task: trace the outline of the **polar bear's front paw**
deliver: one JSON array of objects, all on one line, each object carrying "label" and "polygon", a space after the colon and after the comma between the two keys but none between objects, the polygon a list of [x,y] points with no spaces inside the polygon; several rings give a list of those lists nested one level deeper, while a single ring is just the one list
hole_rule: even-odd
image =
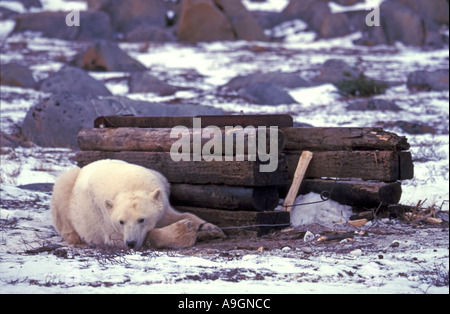
[{"label": "polar bear's front paw", "polygon": [[194,245],[197,239],[197,230],[196,230],[193,222],[188,219],[183,219],[173,224],[174,228],[173,232],[174,240],[172,246],[181,247],[190,247]]},{"label": "polar bear's front paw", "polygon": [[217,238],[226,238],[226,236],[220,228],[210,223],[205,223],[201,225],[198,231],[198,239],[201,240],[205,240]]}]

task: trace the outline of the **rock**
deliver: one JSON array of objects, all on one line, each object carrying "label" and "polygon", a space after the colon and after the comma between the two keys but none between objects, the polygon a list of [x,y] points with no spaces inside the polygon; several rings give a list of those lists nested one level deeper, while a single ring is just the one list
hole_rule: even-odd
[{"label": "rock", "polygon": [[13,134],[9,134],[5,133],[2,131],[0,131],[0,148],[9,147],[13,148],[20,147],[31,147],[32,145],[27,138],[18,132],[19,133]]},{"label": "rock", "polygon": [[329,8],[328,1],[324,0],[291,0],[282,13],[285,20],[296,19],[300,19],[306,22],[313,30],[317,32],[320,37],[324,38],[339,37],[351,33],[350,22],[345,14],[341,13],[333,14]]},{"label": "rock", "polygon": [[131,75],[129,82],[129,89],[130,93],[154,93],[163,96],[173,95],[179,88],[166,83],[151,75],[145,72],[136,72]]},{"label": "rock", "polygon": [[259,25],[264,29],[271,29],[277,25],[281,24],[285,21],[285,17],[279,12],[263,11],[251,11],[250,13]]},{"label": "rock", "polygon": [[94,96],[89,96],[65,92],[54,94],[48,99],[32,107],[27,113],[22,125],[22,133],[37,145],[47,147],[64,147],[77,148],[77,134],[83,128],[88,128],[93,126],[93,122],[96,117],[102,115],[127,114],[135,113],[128,107],[119,102],[111,101],[100,101]]},{"label": "rock", "polygon": [[409,90],[416,91],[444,91],[449,90],[449,69],[441,69],[443,70],[429,71],[416,71],[409,74],[407,80],[407,86]]},{"label": "rock", "polygon": [[157,0],[88,0],[89,8],[100,10],[106,13],[111,17],[112,25],[117,32],[126,33],[132,30],[139,25],[149,25],[164,28],[166,25],[166,8],[163,1]]},{"label": "rock", "polygon": [[216,41],[225,41],[238,39],[245,40],[266,41],[267,38],[263,30],[251,13],[243,5],[240,0],[184,0],[182,4],[177,31],[178,37],[181,41],[191,43]]},{"label": "rock", "polygon": [[440,47],[447,43],[448,39],[440,33],[440,24],[448,24],[448,15],[449,5],[447,0],[436,0],[432,2],[420,0],[389,0],[383,2],[380,7],[380,21],[381,27],[365,27],[365,29],[360,29],[363,33],[363,38],[355,43],[368,45],[393,44],[397,41],[413,46],[431,46]]},{"label": "rock", "polygon": [[132,58],[119,47],[117,43],[100,40],[93,45],[88,47],[86,51],[76,56],[71,64],[89,71],[114,71],[125,72],[142,71],[146,70],[145,66],[138,61]]},{"label": "rock", "polygon": [[177,33],[180,41],[189,43],[234,40],[236,37],[233,31],[231,24],[227,18],[214,4],[212,0],[184,0],[182,4],[181,13],[179,19]]},{"label": "rock", "polygon": [[237,39],[243,40],[254,41],[266,41],[267,38],[263,30],[257,22],[244,6],[241,2],[241,0],[214,0],[216,6],[220,8],[224,13],[230,22],[235,34],[236,34]]},{"label": "rock", "polygon": [[383,26],[383,30],[386,36],[387,42],[390,44],[394,44],[396,40],[405,43],[406,45],[421,46],[425,43],[425,38],[426,34],[421,16],[409,7],[395,1],[384,1],[380,7],[380,12],[383,12],[381,19],[381,22]]},{"label": "rock", "polygon": [[275,72],[261,73],[257,73],[244,76],[239,76],[232,79],[224,86],[226,89],[233,90],[238,90],[248,85],[260,82],[272,83],[285,88],[290,88],[307,87],[311,85],[310,82],[302,78],[297,74],[293,73],[281,72],[277,71]]},{"label": "rock", "polygon": [[356,79],[362,75],[362,73],[354,67],[352,67],[345,62],[341,60],[335,59],[330,59],[325,62],[320,70],[320,72],[313,80],[314,82],[322,84],[327,83],[336,83],[343,80],[347,80]]},{"label": "rock", "polygon": [[390,247],[392,248],[396,248],[400,246],[400,242],[398,240],[394,240],[391,244]]},{"label": "rock", "polygon": [[51,193],[53,190],[54,183],[31,183],[31,184],[19,185],[18,188],[33,191],[43,192],[47,192]]},{"label": "rock", "polygon": [[412,134],[436,134],[437,130],[434,128],[420,122],[410,122],[399,120],[394,123],[394,126],[399,128],[403,130],[405,133]]},{"label": "rock", "polygon": [[358,257],[362,255],[362,250],[360,249],[357,249],[353,250],[349,253],[355,257]]},{"label": "rock", "polygon": [[330,59],[324,63],[318,75],[311,80],[317,84],[333,83],[338,89],[340,94],[344,96],[356,96],[363,97],[381,94],[390,86],[386,82],[378,81],[367,77],[356,68],[349,65],[344,61],[336,59]]},{"label": "rock", "polygon": [[249,101],[253,103],[264,105],[269,105],[290,104],[297,103],[286,91],[277,85],[270,83],[262,82],[258,82],[249,85],[239,90],[239,95]]},{"label": "rock", "polygon": [[358,100],[350,104],[347,108],[348,110],[369,111],[375,110],[386,111],[400,111],[402,110],[399,106],[398,107],[394,101],[389,101],[382,99],[365,99],[363,100]]},{"label": "rock", "polygon": [[420,14],[423,18],[431,20],[436,23],[440,24],[444,24],[449,25],[449,2],[446,0],[435,0],[431,1],[417,0],[395,0],[398,2],[409,7]]},{"label": "rock", "polygon": [[315,235],[311,232],[310,231],[306,231],[306,232],[303,239],[304,242],[309,242],[314,240],[315,239]]},{"label": "rock", "polygon": [[75,67],[64,67],[64,68],[40,82],[40,90],[53,93],[65,91],[81,94],[105,96],[112,95],[110,91],[100,82],[93,78],[83,70]]},{"label": "rock", "polygon": [[32,73],[28,68],[17,63],[13,62],[8,64],[2,64],[1,66],[0,85],[16,86],[18,87],[38,89],[38,84],[34,79]]},{"label": "rock", "polygon": [[389,86],[389,84],[385,82],[372,79],[368,78],[361,74],[358,78],[354,79],[344,79],[340,81],[333,83],[337,88],[339,94],[345,97],[353,96],[362,97],[369,97],[375,95],[383,94]]},{"label": "rock", "polygon": [[19,14],[19,13],[4,7],[0,7],[0,21],[6,20],[8,19],[12,19]]},{"label": "rock", "polygon": [[310,247],[301,247],[301,251],[306,254],[311,254],[313,253],[313,249]]},{"label": "rock", "polygon": [[345,13],[337,13],[333,14],[329,13],[324,19],[318,29],[318,33],[320,37],[325,38],[330,38],[341,37],[350,34],[351,32],[350,22],[347,17]]},{"label": "rock", "polygon": [[92,128],[94,119],[99,116],[104,115],[119,115],[130,114],[138,116],[175,116],[208,115],[223,114],[222,110],[205,106],[187,105],[172,105],[131,100],[125,97],[117,96],[109,96],[100,98],[96,96],[75,94],[67,92],[62,92],[53,95],[48,99],[33,106],[27,113],[22,125],[22,133],[30,140],[39,146],[56,147],[68,147],[78,149],[77,138],[78,132],[83,128]]},{"label": "rock", "polygon": [[175,42],[176,38],[172,31],[158,27],[150,25],[139,25],[129,32],[125,34],[124,40],[132,42],[141,42],[145,41],[156,42]]},{"label": "rock", "polygon": [[80,26],[66,26],[66,17],[69,12],[43,12],[28,13],[17,15],[15,18],[16,24],[13,32],[33,31],[42,33],[43,37],[55,38],[67,40],[85,40],[106,39],[110,39],[114,37],[114,33],[110,23],[110,20],[108,15],[102,12],[92,11],[84,11],[80,12]]}]

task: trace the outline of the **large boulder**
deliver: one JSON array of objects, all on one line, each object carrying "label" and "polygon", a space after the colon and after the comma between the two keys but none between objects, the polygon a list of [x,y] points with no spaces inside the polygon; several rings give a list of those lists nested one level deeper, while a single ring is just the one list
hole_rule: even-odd
[{"label": "large boulder", "polygon": [[393,101],[389,101],[384,99],[370,98],[366,98],[368,99],[363,99],[354,101],[350,103],[347,107],[347,110],[364,111],[373,111],[377,110],[382,111],[392,111],[397,112],[403,110]]},{"label": "large boulder", "polygon": [[362,72],[346,63],[345,61],[337,59],[328,59],[322,66],[319,73],[313,80],[315,82],[319,84],[330,83],[336,83],[343,80],[351,80],[356,79],[362,75]]},{"label": "large boulder", "polygon": [[178,37],[180,41],[191,43],[201,42],[222,41],[234,40],[236,37],[230,22],[223,12],[216,7],[212,0],[184,0],[182,6],[181,13],[179,19],[177,31]]},{"label": "large boulder", "polygon": [[449,0],[432,0],[434,1],[426,0],[396,0],[396,1],[405,5],[409,7],[420,14],[424,19],[428,19],[433,21],[436,23],[449,25]]},{"label": "large boulder", "polygon": [[[357,28],[363,33],[363,37],[355,43],[367,45],[392,44],[398,41],[411,46],[432,46],[441,47],[448,41],[448,37],[441,34],[441,24],[448,24],[448,15],[449,6],[448,1],[444,0],[424,1],[426,0],[385,0],[380,7],[380,27],[366,27],[363,22],[358,24],[363,26]],[[367,12],[359,12],[360,20],[367,15]]]},{"label": "large boulder", "polygon": [[449,90],[449,69],[441,69],[443,70],[430,71],[426,71],[422,70],[413,72],[408,75],[407,82],[407,86],[410,90],[415,91],[444,91]]},{"label": "large boulder", "polygon": [[266,41],[267,38],[263,30],[251,13],[243,5],[240,0],[184,0],[182,4],[181,11],[178,21],[177,31],[179,40],[190,43],[215,41],[244,40]]},{"label": "large boulder", "polygon": [[40,82],[40,90],[47,92],[55,93],[65,91],[81,94],[105,96],[112,95],[110,91],[100,82],[96,80],[83,70],[79,68],[71,67],[65,67],[57,72],[52,74],[47,78]]},{"label": "large boulder", "polygon": [[236,35],[237,39],[247,40],[266,41],[267,38],[263,30],[258,23],[244,6],[241,2],[241,0],[214,0],[215,4],[222,10],[230,22],[233,29]]},{"label": "large boulder", "polygon": [[150,25],[160,27],[165,27],[166,23],[166,8],[162,0],[89,0],[88,2],[89,8],[102,11],[108,14],[111,18],[112,23],[115,30],[122,33],[126,33],[140,25]]},{"label": "large boulder", "polygon": [[27,88],[37,89],[38,85],[33,77],[32,73],[28,68],[17,63],[13,62],[8,64],[2,64],[1,67],[0,81],[0,85],[6,85]]},{"label": "large boulder", "polygon": [[154,42],[176,42],[176,36],[174,35],[172,30],[155,26],[142,24],[136,27],[132,30],[125,34],[124,40],[131,42],[145,42],[149,41]]},{"label": "large boulder", "polygon": [[85,40],[106,39],[110,39],[114,37],[114,33],[110,23],[110,19],[108,15],[103,12],[95,11],[84,11],[80,12],[80,26],[68,26],[66,23],[66,17],[69,12],[43,12],[29,13],[20,14],[15,17],[16,24],[13,32],[33,31],[42,33],[43,36],[51,38],[55,38],[67,40]]},{"label": "large boulder", "polygon": [[273,71],[275,72],[259,73],[251,74],[243,76],[238,76],[230,80],[224,87],[229,90],[238,90],[244,87],[252,84],[261,82],[270,83],[286,88],[291,88],[306,87],[311,86],[310,82],[304,79],[295,73],[287,72]]},{"label": "large boulder", "polygon": [[239,90],[239,95],[248,101],[252,103],[264,105],[270,105],[291,104],[298,103],[290,96],[291,95],[282,88],[277,85],[271,83],[263,82],[257,82],[246,86]]},{"label": "large boulder", "polygon": [[32,107],[27,113],[22,125],[22,132],[26,137],[37,145],[51,147],[65,147],[78,148],[77,139],[78,132],[83,128],[93,128],[93,122],[98,116],[107,115],[124,115],[129,114],[139,116],[181,116],[212,115],[223,114],[222,110],[210,107],[193,105],[173,105],[147,102],[143,101],[135,101],[125,97],[117,96],[101,97],[86,95],[75,94],[67,92],[63,92],[55,94],[48,99]]},{"label": "large boulder", "polygon": [[286,20],[295,19],[300,19],[306,22],[312,30],[316,31],[319,37],[326,38],[338,37],[346,35],[351,32],[350,23],[346,15],[342,13],[333,14],[330,9],[327,0],[291,0],[282,13],[282,14]]},{"label": "large boulder", "polygon": [[398,41],[405,43],[406,45],[419,46],[425,44],[426,32],[423,21],[420,15],[409,7],[395,1],[385,1],[380,7],[380,12],[383,12],[381,21],[388,44],[392,44]]},{"label": "large boulder", "polygon": [[163,96],[173,95],[179,88],[175,86],[168,84],[149,74],[145,72],[134,72],[131,76],[128,83],[129,87],[129,93],[154,93]]},{"label": "large boulder", "polygon": [[88,47],[86,51],[76,56],[71,64],[89,71],[112,71],[129,72],[146,70],[146,67],[138,61],[131,57],[119,47],[117,43],[101,40]]}]

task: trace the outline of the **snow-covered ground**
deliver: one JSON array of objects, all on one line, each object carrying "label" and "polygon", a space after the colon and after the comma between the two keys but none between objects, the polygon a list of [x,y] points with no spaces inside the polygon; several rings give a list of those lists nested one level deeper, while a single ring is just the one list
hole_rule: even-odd
[{"label": "snow-covered ground", "polygon": [[[395,230],[386,234],[371,233],[370,246],[366,237],[357,235],[352,242],[339,244],[339,250],[329,249],[312,241],[305,244],[311,252],[281,243],[278,249],[266,250],[237,249],[227,252],[203,247],[177,251],[113,252],[92,248],[75,248],[66,246],[52,227],[49,210],[50,193],[25,190],[16,186],[34,183],[52,183],[61,172],[75,165],[72,159],[74,152],[64,148],[53,149],[35,147],[13,149],[3,148],[1,153],[0,194],[0,293],[295,293],[448,293],[448,228],[414,229],[397,220],[384,220],[377,222],[386,230]],[[449,67],[449,49],[434,50],[406,47],[401,44],[393,46],[365,47],[355,46],[352,42],[359,34],[336,39],[316,40],[314,33],[304,31],[306,25],[301,21],[293,21],[279,26],[269,32],[286,38],[279,43],[244,42],[221,42],[195,45],[140,43],[133,44],[121,43],[122,48],[149,68],[151,73],[172,84],[190,88],[165,97],[148,94],[128,94],[127,73],[90,73],[94,78],[104,82],[113,94],[151,101],[169,101],[176,98],[184,102],[215,106],[234,113],[290,113],[296,122],[320,126],[381,126],[408,138],[415,166],[415,178],[402,182],[403,192],[401,204],[411,205],[426,199],[428,205],[438,204],[448,211],[449,189],[449,92],[425,92],[411,93],[406,87],[406,76],[414,70],[434,70]],[[394,101],[403,111],[351,111],[346,109],[348,104],[331,84],[288,90],[298,104],[271,106],[249,104],[237,99],[224,96],[218,88],[235,76],[259,72],[277,71],[295,72],[307,79],[315,76],[324,62],[332,58],[342,59],[364,71],[369,77],[402,83],[377,97]],[[43,38],[32,34],[23,34],[6,37],[12,21],[1,21],[2,63],[17,61],[30,67],[37,81],[62,68],[63,64],[83,48],[83,44]],[[20,124],[29,108],[50,95],[32,90],[1,86],[1,129],[8,134]],[[437,129],[436,134],[412,135],[388,124],[399,120],[424,123]],[[288,1],[271,0],[262,3],[243,1],[249,8],[280,11]],[[42,1],[45,9],[66,10],[68,1]],[[18,3],[1,1],[0,5],[24,12]],[[84,2],[69,2],[75,8],[83,9]],[[49,248],[40,254],[32,251],[42,247]],[[438,284],[446,273],[447,285]],[[396,241],[400,244],[391,246]]]}]

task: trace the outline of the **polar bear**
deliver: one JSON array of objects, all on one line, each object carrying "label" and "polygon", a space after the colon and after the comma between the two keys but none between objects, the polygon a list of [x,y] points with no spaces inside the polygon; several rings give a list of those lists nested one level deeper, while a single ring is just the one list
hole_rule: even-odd
[{"label": "polar bear", "polygon": [[137,249],[150,246],[158,248],[173,246],[178,247],[188,247],[193,245],[197,239],[214,238],[214,237],[225,238],[224,232],[216,226],[205,221],[190,213],[181,213],[172,208],[169,202],[169,183],[163,175],[156,171],[118,160],[101,160],[92,163],[82,168],[77,167],[61,175],[55,183],[51,200],[51,211],[53,223],[56,229],[68,244],[79,244],[83,243],[104,244],[124,248]]}]

